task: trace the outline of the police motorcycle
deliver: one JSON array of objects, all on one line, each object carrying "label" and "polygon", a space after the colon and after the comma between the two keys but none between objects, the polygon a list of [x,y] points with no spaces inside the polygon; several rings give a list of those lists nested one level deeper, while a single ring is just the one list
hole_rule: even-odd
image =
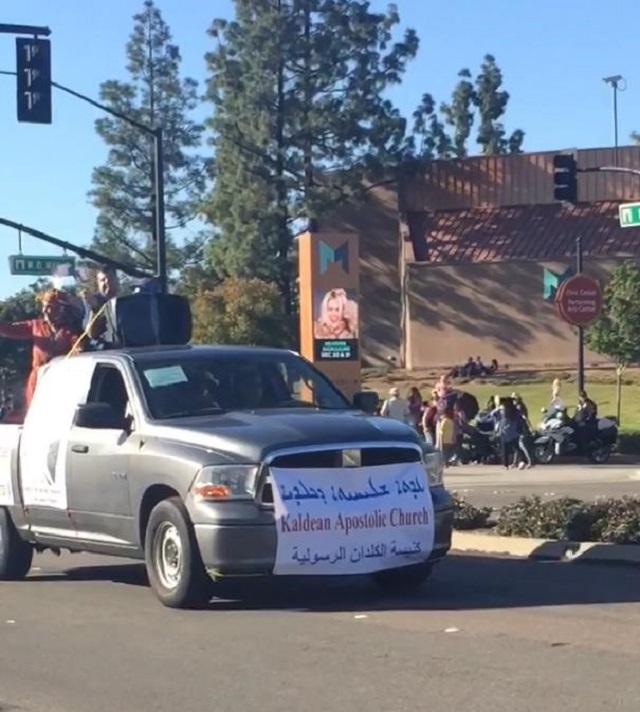
[{"label": "police motorcycle", "polygon": [[463,447],[460,460],[462,464],[467,464],[473,462],[489,465],[499,463],[501,456],[497,439],[495,435],[495,420],[492,414],[492,409],[488,408],[479,411],[475,417],[474,436],[465,435],[463,442]]},{"label": "police motorcycle", "polygon": [[548,410],[543,408],[544,415],[534,439],[534,452],[535,460],[540,464],[551,464],[557,457],[568,456],[583,456],[589,459],[593,464],[605,464],[609,459],[618,437],[618,428],[616,422],[606,417],[596,417],[591,423],[579,424],[575,419],[568,416],[566,408],[552,408]]}]

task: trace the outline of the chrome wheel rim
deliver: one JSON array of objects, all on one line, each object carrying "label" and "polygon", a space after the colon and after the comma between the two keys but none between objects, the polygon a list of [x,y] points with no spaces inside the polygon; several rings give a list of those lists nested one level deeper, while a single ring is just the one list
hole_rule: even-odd
[{"label": "chrome wheel rim", "polygon": [[156,533],[154,550],[155,566],[160,581],[164,588],[171,590],[176,588],[180,583],[183,565],[183,549],[181,537],[176,526],[169,522],[163,522],[159,527]]}]

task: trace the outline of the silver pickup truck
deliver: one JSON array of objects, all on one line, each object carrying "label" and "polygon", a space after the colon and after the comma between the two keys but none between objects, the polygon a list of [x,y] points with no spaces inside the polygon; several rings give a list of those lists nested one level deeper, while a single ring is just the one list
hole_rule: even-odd
[{"label": "silver pickup truck", "polygon": [[47,549],[97,553],[144,560],[153,592],[168,607],[197,607],[211,600],[218,577],[273,575],[370,575],[381,587],[394,591],[420,586],[451,547],[452,499],[442,484],[442,459],[407,425],[365,413],[358,395],[352,404],[318,369],[293,352],[278,349],[212,346],[159,346],[87,353],[54,360],[40,372],[35,394],[22,425],[0,424],[0,581],[26,578],[35,552]]}]

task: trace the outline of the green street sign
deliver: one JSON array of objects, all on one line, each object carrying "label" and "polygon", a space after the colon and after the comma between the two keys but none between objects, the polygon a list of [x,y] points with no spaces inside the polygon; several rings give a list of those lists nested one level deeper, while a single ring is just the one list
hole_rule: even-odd
[{"label": "green street sign", "polygon": [[640,203],[630,203],[628,204],[621,204],[618,209],[619,217],[619,223],[622,228],[627,227],[640,226]]},{"label": "green street sign", "polygon": [[75,257],[71,256],[41,256],[11,255],[9,259],[10,274],[17,276],[49,276],[53,275],[58,267],[63,266],[68,266],[70,273],[75,269]]}]

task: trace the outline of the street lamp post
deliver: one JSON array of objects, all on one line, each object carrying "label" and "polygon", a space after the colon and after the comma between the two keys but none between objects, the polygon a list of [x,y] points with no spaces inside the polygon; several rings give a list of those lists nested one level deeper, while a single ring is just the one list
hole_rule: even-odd
[{"label": "street lamp post", "polygon": [[[83,101],[106,113],[128,123],[142,132],[152,137],[154,146],[154,176],[155,222],[154,229],[156,241],[156,275],[161,292],[166,293],[168,289],[168,281],[166,255],[164,164],[163,149],[163,132],[162,127],[151,127],[100,103],[89,97],[73,90],[52,80],[51,85],[57,89]],[[16,72],[4,70],[0,70],[0,75],[17,76]]]},{"label": "street lamp post", "polygon": [[620,82],[625,80],[621,75],[616,75],[603,78],[603,81],[611,86],[613,91],[613,111],[614,133],[614,162],[615,166],[618,166],[618,106],[617,99],[618,91],[623,91],[624,89],[619,89]]}]

